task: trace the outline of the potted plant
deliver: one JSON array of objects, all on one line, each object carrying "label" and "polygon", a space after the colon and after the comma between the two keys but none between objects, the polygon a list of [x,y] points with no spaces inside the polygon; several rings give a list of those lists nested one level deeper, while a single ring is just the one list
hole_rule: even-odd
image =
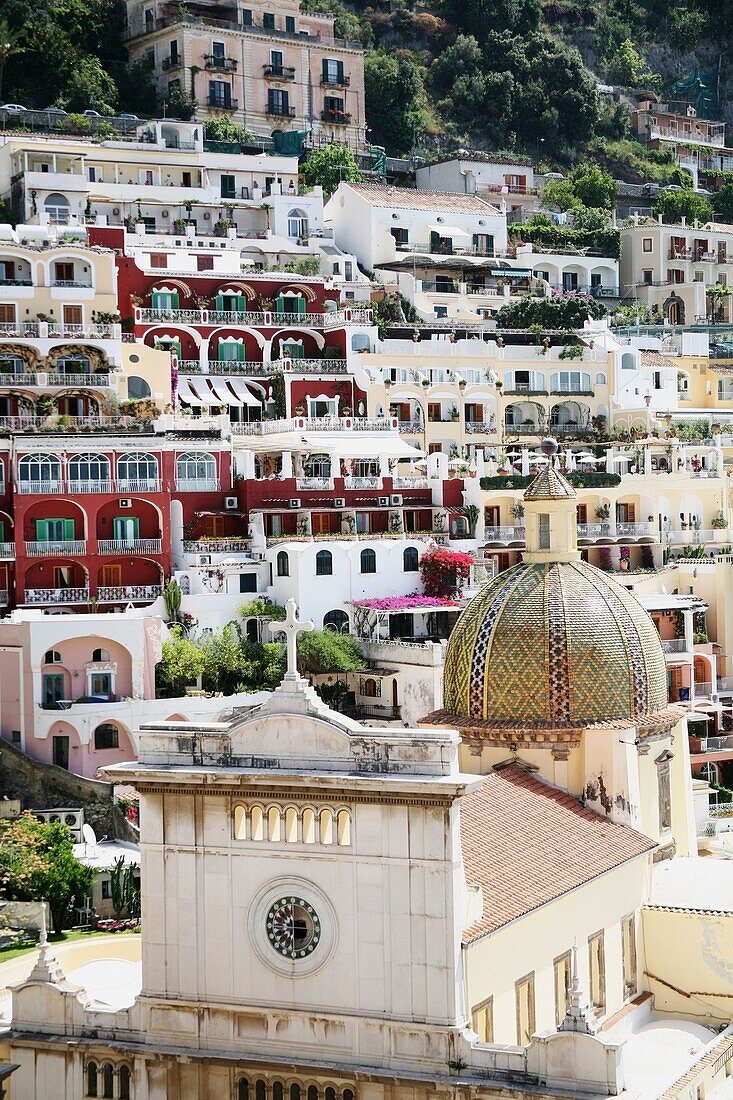
[{"label": "potted plant", "polygon": [[620,550],[620,569],[627,572],[630,567],[630,548],[627,546],[622,546]]},{"label": "potted plant", "polygon": [[186,220],[183,218],[177,218],[173,220],[173,229],[176,234],[184,234],[186,230]]}]

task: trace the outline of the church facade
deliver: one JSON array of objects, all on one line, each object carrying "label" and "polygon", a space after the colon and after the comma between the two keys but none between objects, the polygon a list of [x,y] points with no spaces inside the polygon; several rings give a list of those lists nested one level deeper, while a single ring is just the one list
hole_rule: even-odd
[{"label": "church facade", "polygon": [[[155,725],[140,731],[140,763],[109,768],[115,779],[136,786],[141,799],[142,989],[130,1008],[110,1012],[61,974],[45,946],[31,977],[13,990],[12,1025],[0,1041],[16,1070],[10,1100],[108,1098],[115,1100],[417,1100],[446,1096],[652,1096],[631,1079],[626,1039],[663,1009],[665,975],[648,971],[645,918],[658,868],[697,856],[683,712],[667,704],[663,655],[656,631],[640,605],[613,581],[578,559],[573,490],[550,463],[525,494],[527,550],[522,564],[498,576],[469,603],[451,637],[446,662],[445,708],[414,729],[365,727],[328,709],[295,671],[295,638],[301,629],[292,602],[282,629],[288,639],[288,674],[266,703],[215,725]],[[733,1047],[728,1031],[731,979],[703,963],[695,979],[707,1000],[690,996],[685,1025],[714,1024],[685,1069],[699,1097],[724,1096]],[[701,938],[701,924],[689,922],[689,936]]]}]

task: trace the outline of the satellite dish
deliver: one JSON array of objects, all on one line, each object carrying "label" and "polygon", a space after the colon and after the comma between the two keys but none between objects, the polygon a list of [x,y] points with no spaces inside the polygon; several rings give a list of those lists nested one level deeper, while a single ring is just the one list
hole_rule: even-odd
[{"label": "satellite dish", "polygon": [[85,845],[97,846],[97,838],[94,830],[91,825],[85,823],[82,828],[82,833]]}]

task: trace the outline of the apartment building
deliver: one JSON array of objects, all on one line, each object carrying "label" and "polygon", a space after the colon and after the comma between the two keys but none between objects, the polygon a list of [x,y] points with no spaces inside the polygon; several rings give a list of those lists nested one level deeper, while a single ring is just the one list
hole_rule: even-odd
[{"label": "apartment building", "polygon": [[473,325],[491,317],[512,299],[534,293],[542,296],[558,291],[618,295],[618,263],[614,258],[582,254],[576,249],[565,254],[544,250],[530,243],[515,245],[508,241],[506,206],[502,195],[500,208],[477,195],[391,188],[378,184],[341,184],[325,206],[325,217],[341,247],[355,255],[363,268],[374,271],[377,280],[400,289],[424,320],[446,319]]},{"label": "apartment building", "polygon": [[132,57],[150,62],[161,97],[176,86],[197,99],[196,119],[224,113],[256,135],[267,138],[274,132],[295,132],[301,140],[307,133],[314,143],[336,140],[356,148],[364,144],[366,129],[364,102],[363,50],[360,44],[335,37],[333,15],[300,11],[298,0],[221,3],[215,10],[204,3],[193,3],[184,10],[168,0],[127,0],[127,45]]},{"label": "apartment building", "polygon": [[690,173],[695,187],[700,186],[701,177],[715,171],[715,162],[723,155],[728,154],[729,160],[732,151],[725,148],[726,127],[723,121],[705,119],[698,117],[696,109],[687,103],[663,103],[656,97],[646,93],[637,100],[635,109],[631,113],[631,126],[634,137],[651,148],[672,153],[678,165]]},{"label": "apartment building", "polygon": [[415,175],[418,189],[465,194],[476,194],[492,203],[504,200],[509,221],[530,215],[539,208],[540,189],[536,182],[533,162],[528,158],[497,157],[488,153],[472,152],[448,156],[417,168]]},{"label": "apartment building", "polygon": [[659,313],[661,319],[672,325],[689,325],[714,320],[720,323],[731,323],[731,298],[716,299],[708,296],[708,289],[713,286],[728,287],[733,259],[733,226],[710,222],[702,226],[690,226],[684,223],[673,225],[664,223],[661,215],[656,219],[633,218],[633,223],[621,229],[621,280],[624,293],[638,298]]}]

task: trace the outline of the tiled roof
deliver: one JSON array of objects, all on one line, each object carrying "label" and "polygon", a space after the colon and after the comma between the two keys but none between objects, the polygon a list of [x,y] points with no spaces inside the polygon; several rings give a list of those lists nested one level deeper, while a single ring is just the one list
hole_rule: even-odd
[{"label": "tiled roof", "polygon": [[365,199],[373,206],[384,208],[399,208],[421,210],[433,213],[443,211],[453,213],[472,214],[488,216],[499,214],[497,208],[474,195],[469,195],[418,189],[398,188],[372,183],[350,183],[346,186]]},{"label": "tiled roof", "polygon": [[642,350],[640,356],[641,365],[651,367],[657,369],[667,368],[672,369],[677,369],[676,364],[658,352],[654,351]]},{"label": "tiled roof", "polygon": [[461,839],[467,884],[483,887],[484,917],[464,930],[463,942],[472,942],[609,871],[654,849],[654,841],[631,829],[612,822],[582,806],[577,799],[542,782],[516,763],[488,775],[480,788],[461,800]]},{"label": "tiled roof", "polygon": [[524,500],[545,500],[574,498],[578,495],[575,490],[558,470],[553,469],[552,462],[548,462],[527,488],[524,496]]}]

